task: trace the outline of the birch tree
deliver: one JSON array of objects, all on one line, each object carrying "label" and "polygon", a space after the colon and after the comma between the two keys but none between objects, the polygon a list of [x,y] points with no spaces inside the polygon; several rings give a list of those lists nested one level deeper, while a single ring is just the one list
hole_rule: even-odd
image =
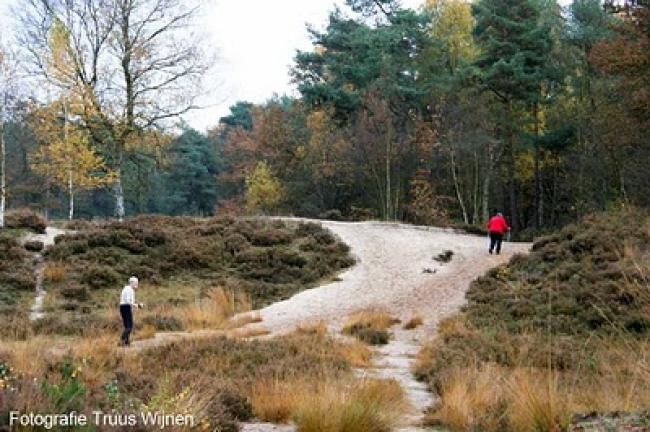
[{"label": "birch tree", "polygon": [[[113,186],[116,216],[121,220],[125,214],[121,169],[126,154],[136,146],[142,133],[151,128],[167,126],[169,121],[193,109],[199,108],[198,99],[203,92],[202,80],[211,63],[211,57],[202,51],[202,45],[192,29],[200,8],[182,0],[82,0],[73,2],[64,0],[28,0],[21,15],[22,33],[21,40],[32,55],[34,71],[62,90],[72,92],[83,104],[82,112],[85,127],[90,131],[92,142],[101,146],[108,155],[107,162],[115,174]],[[66,61],[54,63],[47,61],[56,56],[49,36],[59,25],[66,38]]]},{"label": "birch tree", "polygon": [[11,108],[12,103],[15,99],[15,95],[17,74],[17,61],[16,57],[9,49],[5,47],[0,37],[0,229],[5,227],[5,213],[7,197],[6,176],[6,152],[5,127]]},{"label": "birch tree", "polygon": [[35,171],[56,183],[67,191],[68,197],[68,219],[73,220],[75,212],[75,195],[78,190],[90,189],[109,184],[113,181],[113,173],[108,170],[102,158],[89,145],[89,139],[87,130],[72,122],[70,117],[74,114],[65,98],[34,111],[32,126],[36,135],[43,143],[35,153],[31,155],[30,164]]}]

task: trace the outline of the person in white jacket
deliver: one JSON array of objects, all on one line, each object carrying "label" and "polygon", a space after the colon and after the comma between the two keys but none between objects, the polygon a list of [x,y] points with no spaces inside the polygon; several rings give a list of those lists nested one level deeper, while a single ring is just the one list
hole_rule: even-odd
[{"label": "person in white jacket", "polygon": [[129,280],[127,285],[123,288],[120,297],[120,304],[119,308],[124,328],[120,341],[120,346],[126,346],[130,345],[130,335],[133,328],[133,308],[137,307],[141,308],[144,306],[135,302],[135,291],[139,284],[138,277],[132,276]]}]

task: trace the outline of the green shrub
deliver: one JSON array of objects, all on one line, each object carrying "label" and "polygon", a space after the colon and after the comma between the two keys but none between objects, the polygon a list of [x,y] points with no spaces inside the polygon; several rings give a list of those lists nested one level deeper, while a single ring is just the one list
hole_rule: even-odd
[{"label": "green shrub", "polygon": [[7,228],[22,229],[27,229],[39,234],[44,234],[46,231],[47,224],[44,218],[40,215],[28,209],[9,210],[5,216],[5,225]]},{"label": "green shrub", "polygon": [[54,409],[59,412],[78,411],[81,407],[86,391],[85,386],[78,380],[79,368],[67,360],[56,366],[58,372],[55,383],[51,383],[44,381],[40,384],[44,393],[48,398]]},{"label": "green shrub", "polygon": [[[106,289],[117,290],[133,274],[149,286],[161,284],[172,278],[189,276],[201,286],[225,285],[245,290],[250,296],[255,306],[284,299],[354,263],[347,247],[317,224],[296,224],[277,221],[214,218],[202,219],[181,217],[143,216],[121,222],[98,222],[81,225],[78,233],[60,238],[45,253],[46,259],[64,266],[67,270],[64,279],[48,289],[61,290],[65,287],[82,287],[87,289],[88,297],[84,298],[82,293],[72,289],[61,295],[66,300],[57,306],[73,314],[94,306],[93,301],[105,296],[99,292]],[[63,320],[55,326],[66,332],[71,331]],[[179,293],[178,298],[190,295],[189,291]],[[300,247],[309,241],[314,248]],[[167,326],[161,322],[158,327]]]},{"label": "green shrub", "polygon": [[511,332],[551,331],[555,334],[571,335],[582,332],[587,333],[593,331],[612,332],[624,327],[640,335],[650,331],[647,320],[650,297],[633,288],[629,280],[638,274],[637,264],[625,258],[626,248],[646,248],[650,241],[650,232],[644,228],[649,222],[647,216],[634,211],[612,214],[603,214],[586,219],[581,226],[569,226],[557,233],[536,241],[529,256],[514,256],[509,264],[490,271],[472,283],[467,294],[468,304],[465,309],[471,322],[478,327],[489,327],[500,321]]},{"label": "green shrub", "polygon": [[361,341],[371,345],[384,345],[388,343],[390,337],[388,331],[384,330],[375,329],[369,328],[360,328],[353,331],[353,334]]},{"label": "green shrub", "polygon": [[30,240],[30,241],[25,242],[24,246],[26,250],[27,250],[31,252],[39,252],[43,250],[44,248],[44,243],[41,241],[34,240]]},{"label": "green shrub", "polygon": [[122,279],[118,273],[111,267],[99,265],[92,265],[82,271],[81,282],[94,289],[111,287],[115,287]]},{"label": "green shrub", "polygon": [[319,218],[322,219],[328,220],[339,221],[343,220],[343,216],[341,211],[337,209],[333,209],[322,212],[319,216]]},{"label": "green shrub", "polygon": [[152,315],[143,317],[141,322],[145,325],[149,325],[153,326],[156,330],[161,331],[179,331],[183,330],[183,325],[181,321],[177,318],[173,316],[156,315],[150,316]]}]

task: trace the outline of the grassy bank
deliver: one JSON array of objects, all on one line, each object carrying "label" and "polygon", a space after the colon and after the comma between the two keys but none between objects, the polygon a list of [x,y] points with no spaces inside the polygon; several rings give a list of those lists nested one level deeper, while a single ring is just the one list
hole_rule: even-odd
[{"label": "grassy bank", "polygon": [[323,325],[300,329],[289,335],[268,340],[243,340],[220,337],[187,340],[141,351],[125,351],[117,348],[113,337],[106,336],[90,339],[79,339],[75,345],[62,352],[52,353],[50,341],[43,338],[12,342],[0,348],[0,428],[10,409],[37,413],[99,410],[125,413],[162,410],[176,413],[193,415],[199,425],[192,430],[237,431],[237,421],[250,420],[254,416],[265,421],[295,421],[301,431],[350,431],[381,432],[391,430],[406,409],[401,389],[394,381],[362,380],[354,378],[352,368],[366,363],[369,358],[368,348],[358,343],[343,343],[326,336]]},{"label": "grassy bank", "polygon": [[[44,287],[48,293],[44,307],[45,317],[32,325],[24,321],[20,324],[34,334],[86,335],[116,330],[119,325],[115,305],[121,288],[130,275],[137,275],[142,282],[137,297],[148,306],[137,321],[162,331],[201,328],[201,320],[187,317],[200,315],[210,304],[210,297],[221,291],[232,298],[233,308],[239,310],[256,308],[287,298],[300,291],[317,285],[353,263],[348,247],[319,225],[311,223],[286,223],[279,221],[218,218],[200,219],[185,217],[143,216],[120,223],[114,222],[95,223],[75,222],[67,227],[76,230],[74,234],[61,237],[46,252],[46,267],[44,273]],[[11,287],[21,287],[33,291],[33,276],[26,266],[21,273],[15,263],[24,262],[25,252],[9,238],[3,242],[15,262],[2,263],[12,270],[13,280],[0,294],[8,293]]]},{"label": "grassy bank", "polygon": [[441,402],[431,411],[430,422],[444,424],[455,430],[516,431],[539,430],[561,430],[569,426],[575,413],[625,411],[643,411],[650,405],[650,288],[648,276],[650,269],[650,221],[646,214],[631,210],[595,216],[536,242],[529,256],[515,256],[509,264],[495,269],[472,283],[467,295],[468,304],[462,313],[442,323],[437,336],[420,352],[415,374],[441,395]]}]

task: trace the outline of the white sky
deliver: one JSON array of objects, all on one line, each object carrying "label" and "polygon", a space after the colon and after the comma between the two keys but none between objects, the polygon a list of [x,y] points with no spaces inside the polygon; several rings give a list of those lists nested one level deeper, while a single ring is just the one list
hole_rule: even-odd
[{"label": "white sky", "polygon": [[[291,94],[295,90],[290,83],[289,70],[297,49],[308,50],[311,46],[306,27],[307,22],[321,29],[326,25],[329,12],[333,10],[335,4],[343,5],[343,0],[216,0],[213,6],[208,7],[207,15],[204,19],[204,26],[218,50],[219,60],[213,84],[219,83],[220,87],[216,93],[214,101],[217,106],[193,114],[191,124],[201,129],[217,124],[218,118],[228,113],[228,107],[239,100],[254,102],[262,102],[277,94]],[[403,0],[403,4],[413,8],[419,6],[423,0]]]},{"label": "white sky", "polygon": [[[307,50],[311,47],[306,26],[307,22],[320,29],[326,24],[328,15],[336,3],[342,5],[344,0],[206,0],[205,15],[200,21],[201,30],[220,57],[215,69],[207,80],[210,90],[206,97],[208,108],[188,114],[185,119],[195,128],[202,130],[216,125],[220,117],[227,114],[229,106],[240,100],[261,103],[276,94],[292,94],[295,90],[291,84],[288,72],[297,49]],[[9,11],[10,4],[20,4],[20,0],[0,0],[0,34],[7,33],[12,21]],[[402,0],[403,5],[414,8],[422,4],[424,0]]]}]

